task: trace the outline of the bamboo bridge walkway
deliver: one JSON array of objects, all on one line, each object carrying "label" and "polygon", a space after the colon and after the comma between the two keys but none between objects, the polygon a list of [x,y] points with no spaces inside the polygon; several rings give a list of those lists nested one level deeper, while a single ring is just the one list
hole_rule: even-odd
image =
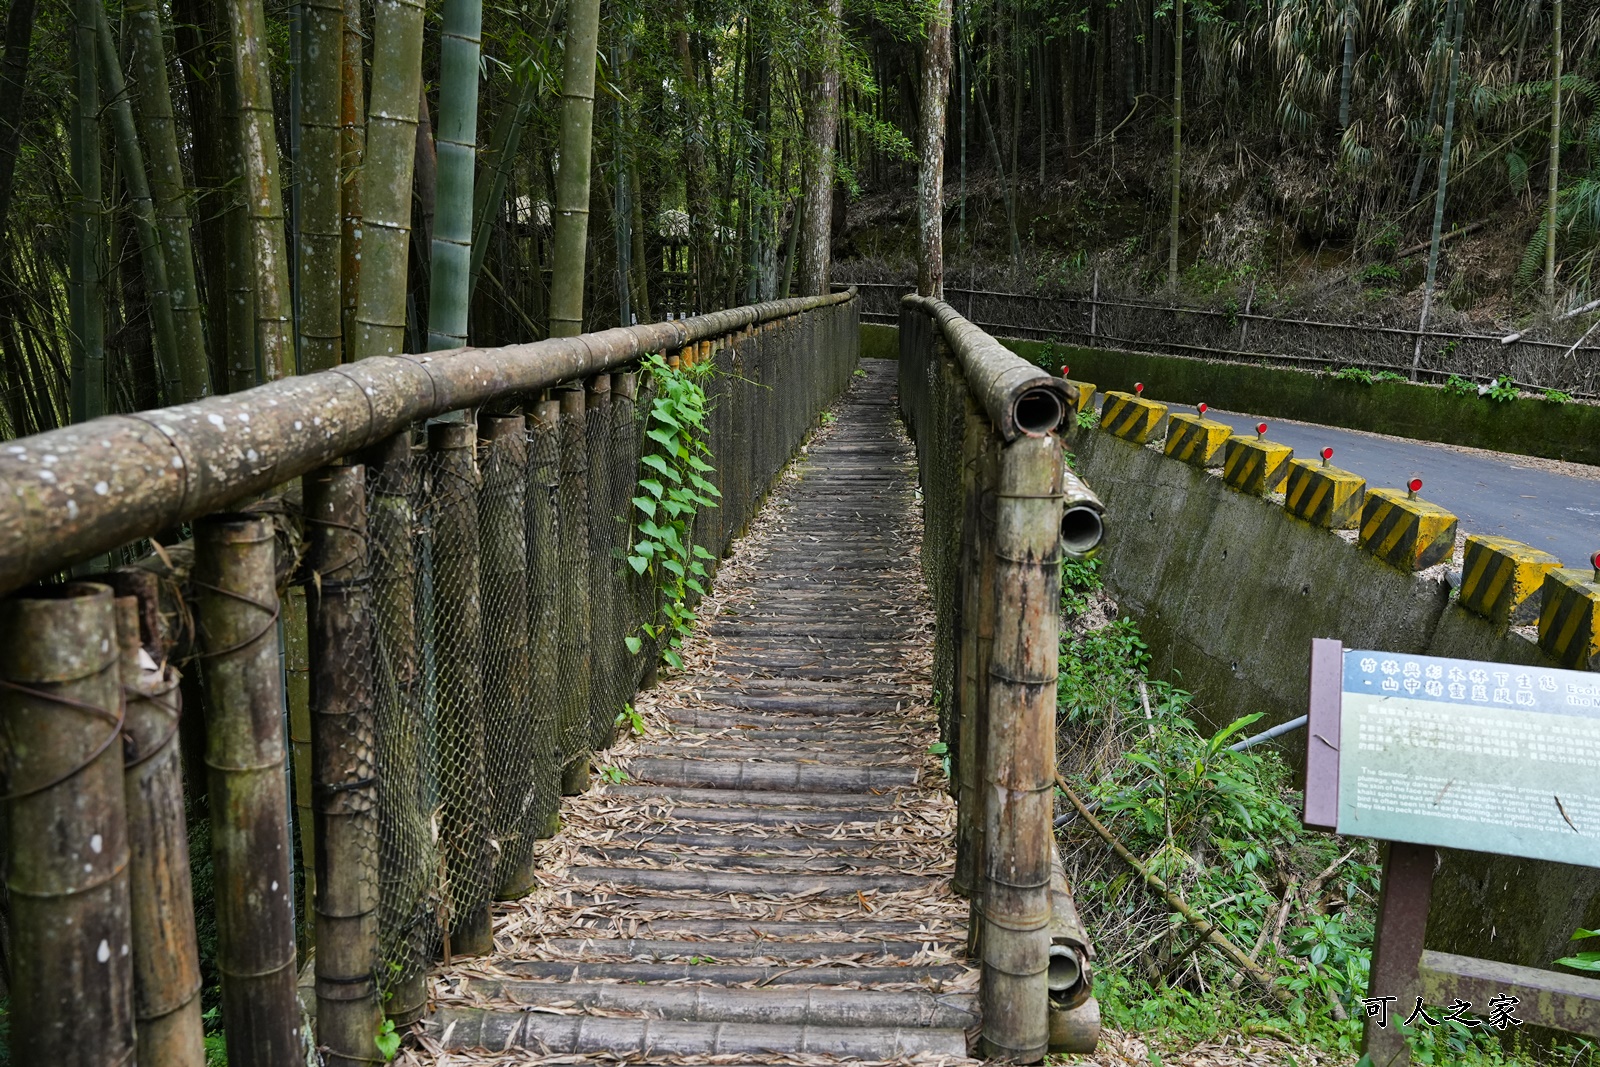
[{"label": "bamboo bridge walkway", "polygon": [[720,573],[684,673],[638,698],[646,733],[609,751],[604,786],[563,803],[563,831],[548,844],[541,887],[526,899],[496,908],[494,956],[448,964],[434,975],[434,1010],[422,1025],[420,1062],[459,1062],[463,1049],[474,1062],[527,1062],[529,1053],[694,1062],[818,1063],[827,1059],[962,1061],[977,1018],[976,969],[963,959],[967,903],[951,893],[955,811],[933,743],[939,740],[928,677],[931,618],[918,566],[920,534],[911,450],[894,416],[894,364],[872,361],[802,457],[788,471]]}]

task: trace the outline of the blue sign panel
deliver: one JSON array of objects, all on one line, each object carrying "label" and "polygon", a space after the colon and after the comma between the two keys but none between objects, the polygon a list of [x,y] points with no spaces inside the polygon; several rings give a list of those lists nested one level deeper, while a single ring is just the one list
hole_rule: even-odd
[{"label": "blue sign panel", "polygon": [[1361,650],[1344,650],[1340,728],[1338,832],[1358,836],[1600,866],[1600,674]]}]

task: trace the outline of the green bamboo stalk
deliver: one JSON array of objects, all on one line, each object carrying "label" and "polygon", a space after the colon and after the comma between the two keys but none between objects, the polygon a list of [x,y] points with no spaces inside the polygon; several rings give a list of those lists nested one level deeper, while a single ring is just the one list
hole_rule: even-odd
[{"label": "green bamboo stalk", "polygon": [[1178,283],[1178,269],[1181,234],[1180,230],[1183,100],[1183,0],[1174,0],[1172,142],[1169,211],[1168,286],[1175,295]]},{"label": "green bamboo stalk", "polygon": [[343,42],[341,66],[340,143],[341,157],[340,188],[342,213],[340,292],[342,347],[343,358],[347,361],[355,358],[356,318],[358,307],[362,236],[361,180],[360,172],[364,155],[366,133],[364,99],[363,41],[361,0],[343,0]]},{"label": "green bamboo stalk", "polygon": [[146,173],[144,155],[136,133],[132,109],[115,44],[103,6],[97,7],[96,35],[100,70],[108,100],[105,111],[110,117],[115,148],[128,192],[154,337],[155,359],[160,381],[156,392],[165,404],[179,403],[181,398],[176,333],[164,259],[156,223],[155,208]]},{"label": "green bamboo stalk", "polygon": [[502,111],[491,134],[490,144],[483,155],[482,164],[486,180],[477,183],[474,192],[474,235],[472,240],[468,300],[472,298],[484,265],[494,224],[500,213],[505,189],[513,168],[522,135],[537,95],[538,80],[525,70],[518,70],[516,94],[513,104]]},{"label": "green bamboo stalk", "polygon": [[1433,222],[1425,280],[1424,296],[1414,348],[1411,381],[1417,381],[1421,360],[1422,348],[1428,325],[1436,282],[1450,167],[1461,51],[1467,0],[1453,0],[1446,13],[1447,26],[1454,15],[1443,131],[1439,159]]},{"label": "green bamboo stalk", "polygon": [[[118,596],[115,602],[121,681],[126,696],[124,797],[130,853],[129,866],[137,1062],[183,1067],[204,1067],[206,1057],[200,998],[201,979],[192,896],[181,765],[177,735],[180,703],[179,674],[169,666],[146,669],[139,654],[144,651],[140,623],[143,601],[137,596]],[[146,598],[153,613],[157,609],[156,576],[147,573]],[[153,665],[163,657],[158,646],[147,659]]]},{"label": "green bamboo stalk", "polygon": [[[227,281],[226,346],[227,387],[229,392],[236,392],[256,386],[260,381],[257,331],[255,315],[257,280],[253,264],[253,227],[242,186],[235,185],[220,190],[225,202],[223,223],[224,255]],[[226,175],[235,176],[243,173],[242,135],[243,117],[239,108],[234,65],[230,57],[222,61],[223,100],[227,102]]]},{"label": "green bamboo stalk", "polygon": [[365,147],[361,169],[361,259],[354,356],[397,355],[404,350],[407,296],[407,276],[412,207],[412,190],[419,107],[424,6],[419,0],[375,0],[371,79]]},{"label": "green bamboo stalk", "polygon": [[276,139],[265,17],[261,0],[231,0],[227,5],[230,18],[235,88],[238,103],[241,175],[250,235],[249,270],[255,278],[254,309],[258,381],[271,381],[296,371],[279,154]]},{"label": "green bamboo stalk", "polygon": [[1547,302],[1553,303],[1555,292],[1557,215],[1561,153],[1560,149],[1561,127],[1561,83],[1563,63],[1562,46],[1562,0],[1552,0],[1552,40],[1551,122],[1545,232],[1544,294]]},{"label": "green bamboo stalk", "polygon": [[482,0],[445,0],[440,48],[440,97],[436,140],[438,195],[433,227],[428,314],[429,350],[463,347],[467,342],[473,236],[473,187],[477,134],[478,88],[482,14]]},{"label": "green bamboo stalk", "polygon": [[69,313],[71,321],[71,360],[70,413],[73,422],[84,421],[107,413],[104,342],[104,314],[101,294],[103,271],[102,199],[99,121],[100,98],[97,74],[97,25],[101,0],[75,0],[77,22],[72,40],[77,96],[69,127],[72,152],[72,172],[77,189],[73,202],[69,236]]},{"label": "green bamboo stalk", "polygon": [[118,656],[111,590],[101,584],[75,583],[47,588],[0,604],[0,677],[10,684],[0,689],[0,719],[4,725],[8,825],[22,831],[7,834],[5,876],[9,902],[10,1056],[18,1064],[84,1067],[131,1062],[134,1052],[133,969],[120,719]]},{"label": "green bamboo stalk", "polygon": [[375,668],[364,468],[350,465],[324,468],[302,480],[308,534],[308,565],[316,576],[308,595],[312,674],[311,697],[314,809],[317,839],[316,1037],[327,1067],[356,1067],[373,1062],[374,1043],[383,1016],[375,977],[379,969],[377,784],[374,767],[376,745]]},{"label": "green bamboo stalk", "polygon": [[447,884],[444,896],[448,915],[446,957],[485,954],[494,950],[488,903],[492,877],[487,828],[487,789],[482,676],[483,648],[477,481],[474,459],[475,428],[462,422],[439,422],[428,427],[434,474],[434,577],[432,626],[436,648],[442,757],[441,784],[444,797],[439,838]]},{"label": "green bamboo stalk", "polygon": [[298,158],[296,176],[300,192],[297,253],[298,267],[300,366],[308,374],[338,365],[342,359],[341,286],[342,205],[340,176],[342,159],[341,128],[344,39],[343,0],[304,0],[301,23],[301,90]]},{"label": "green bamboo stalk", "polygon": [[577,336],[582,333],[586,249],[589,213],[593,111],[600,0],[569,0],[562,89],[563,104],[559,150],[560,167],[557,176],[549,328],[551,337]]},{"label": "green bamboo stalk", "polygon": [[302,1057],[292,903],[287,783],[284,772],[287,744],[283,721],[284,696],[279,651],[273,526],[265,519],[219,514],[196,523],[194,580],[206,689],[206,753],[218,935],[216,966],[221,975],[223,1024],[230,1067],[277,1067]]},{"label": "green bamboo stalk", "polygon": [[172,108],[172,93],[168,81],[163,29],[156,0],[128,0],[122,12],[133,80],[135,112],[147,151],[150,189],[153,197],[177,346],[176,352],[179,393],[175,399],[186,403],[212,393],[203,315],[196,273],[188,205],[192,192],[185,181]]},{"label": "green bamboo stalk", "polygon": [[282,609],[286,698],[288,707],[296,830],[300,848],[299,862],[305,885],[300,910],[303,942],[302,951],[309,951],[315,944],[315,912],[312,906],[316,889],[316,857],[314,817],[312,807],[312,768],[310,690],[310,657],[308,642],[306,592],[303,585],[291,585],[285,590]]}]

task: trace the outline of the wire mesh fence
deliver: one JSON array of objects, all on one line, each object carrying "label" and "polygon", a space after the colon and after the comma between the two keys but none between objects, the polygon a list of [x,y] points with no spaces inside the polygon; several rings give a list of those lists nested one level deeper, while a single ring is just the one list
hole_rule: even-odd
[{"label": "wire mesh fence", "polygon": [[[561,794],[587,785],[588,754],[611,743],[621,713],[662,652],[640,629],[661,610],[658,576],[627,566],[636,528],[641,459],[652,451],[658,382],[636,357],[611,359],[597,374],[542,373],[549,386],[530,393],[509,384],[480,398],[475,409],[434,421],[408,420],[329,467],[306,462],[305,496],[292,484],[236,506],[271,519],[279,604],[247,605],[281,623],[291,729],[278,737],[294,763],[296,832],[280,843],[305,870],[304,899],[294,901],[306,948],[317,945],[318,1028],[349,1025],[351,1047],[366,1056],[381,1012],[405,1021],[426,1010],[426,975],[438,959],[492,951],[491,902],[521,896],[536,879],[535,843],[556,831]],[[691,532],[695,543],[720,560],[821,410],[849,384],[859,345],[855,300],[827,297],[672,324],[682,342],[664,350],[674,365],[693,368],[709,399],[704,434],[719,506],[701,509]],[[150,651],[204,674],[210,661],[193,657],[196,630],[191,553],[180,543],[137,564],[161,575],[160,598],[149,610],[167,619]],[[191,760],[184,788],[203,798],[205,765]],[[584,366],[565,349],[550,343],[553,366]],[[385,369],[350,368],[373,376],[413,374],[397,360]],[[504,350],[505,366],[531,359],[526,347]],[[211,836],[222,836],[227,812],[211,809]],[[602,352],[608,334],[574,342]],[[229,1051],[242,1065],[257,1062],[244,1046]],[[206,686],[204,700],[224,699],[216,686]]]}]

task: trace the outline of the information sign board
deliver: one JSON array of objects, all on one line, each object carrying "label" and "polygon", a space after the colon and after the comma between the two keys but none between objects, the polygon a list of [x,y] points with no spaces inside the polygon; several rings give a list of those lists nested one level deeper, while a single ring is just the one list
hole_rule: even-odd
[{"label": "information sign board", "polygon": [[1364,650],[1344,650],[1338,727],[1336,831],[1343,834],[1600,867],[1600,674]]}]

